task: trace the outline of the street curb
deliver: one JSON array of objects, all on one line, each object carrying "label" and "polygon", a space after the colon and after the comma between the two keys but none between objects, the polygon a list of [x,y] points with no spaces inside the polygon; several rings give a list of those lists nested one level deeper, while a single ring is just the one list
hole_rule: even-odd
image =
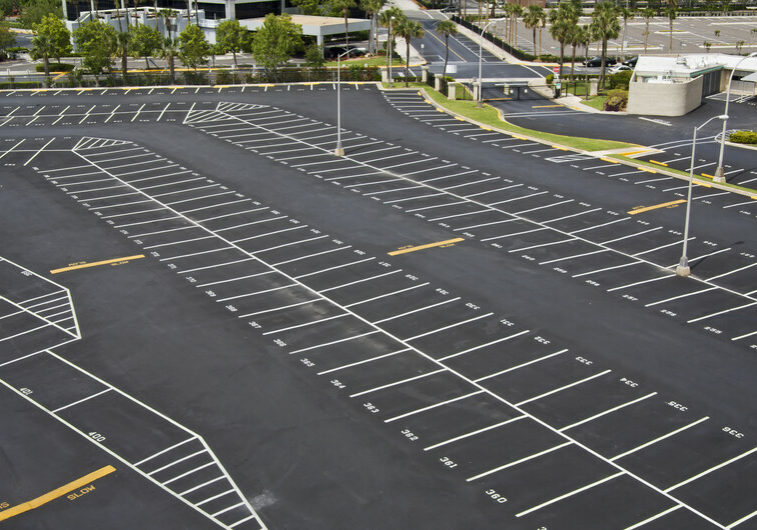
[{"label": "street curb", "polygon": [[[561,150],[592,156],[599,160],[604,156],[591,151],[582,150],[519,133],[515,133],[486,124],[477,121],[457,113],[437,103],[434,99],[430,97],[425,88],[420,88],[419,90],[427,101],[433,106],[455,117],[485,129],[492,130],[511,136],[555,147]],[[751,198],[757,196],[757,190],[749,191],[734,188],[694,176],[694,183],[697,184],[743,195]],[[666,170],[662,167],[658,168],[634,163],[625,160],[612,158],[619,164],[638,169],[643,167],[645,171],[653,170],[656,173],[676,178],[683,181],[688,182],[688,178],[676,173]],[[503,122],[510,123],[504,119],[500,110],[495,108],[500,118]]]}]

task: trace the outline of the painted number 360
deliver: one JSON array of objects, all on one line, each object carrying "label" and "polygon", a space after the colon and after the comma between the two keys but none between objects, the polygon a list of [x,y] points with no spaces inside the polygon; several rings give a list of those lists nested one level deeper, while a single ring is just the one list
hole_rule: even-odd
[{"label": "painted number 360", "polygon": [[499,503],[503,503],[507,502],[507,498],[506,498],[495,491],[495,490],[491,489],[487,489],[486,491],[485,489],[485,494],[494,500]]}]

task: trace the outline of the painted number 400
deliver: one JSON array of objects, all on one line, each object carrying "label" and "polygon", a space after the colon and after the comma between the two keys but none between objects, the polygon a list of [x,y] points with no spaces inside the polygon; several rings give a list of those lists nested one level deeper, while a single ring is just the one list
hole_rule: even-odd
[{"label": "painted number 400", "polygon": [[96,441],[99,442],[104,442],[107,438],[101,434],[97,432],[89,432],[88,435],[90,437]]}]

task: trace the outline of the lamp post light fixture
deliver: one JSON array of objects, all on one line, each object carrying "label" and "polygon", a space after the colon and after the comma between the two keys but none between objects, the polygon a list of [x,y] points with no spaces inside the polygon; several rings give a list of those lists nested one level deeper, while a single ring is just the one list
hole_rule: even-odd
[{"label": "lamp post light fixture", "polygon": [[393,34],[392,32],[394,19],[396,18],[392,15],[389,20],[388,35],[388,52],[389,56],[388,67],[388,82],[389,88],[393,88],[392,67],[392,58],[393,52],[392,48]]},{"label": "lamp post light fixture", "polygon": [[738,61],[734,66],[729,78],[727,86],[725,108],[723,113],[726,117],[723,122],[723,124],[719,152],[718,165],[714,175],[714,182],[725,183],[725,177],[723,164],[724,146],[726,131],[728,110],[730,99],[730,91],[733,78],[738,66],[745,60],[753,57],[757,57],[757,52],[752,52]]},{"label": "lamp post light fixture", "polygon": [[345,55],[349,54],[352,50],[350,49],[337,56],[338,67],[337,68],[337,138],[336,147],[334,151],[334,156],[344,156],[344,151],[341,140],[341,58]]},{"label": "lamp post light fixture", "polygon": [[481,31],[479,45],[479,53],[478,76],[478,82],[477,103],[477,107],[482,107],[482,47],[484,36],[485,31],[492,23],[497,22],[505,19],[492,19],[485,25]]},{"label": "lamp post light fixture", "polygon": [[686,211],[685,216],[683,241],[681,258],[675,272],[678,276],[685,277],[690,275],[690,267],[688,263],[687,252],[687,247],[689,230],[692,195],[694,166],[695,162],[695,155],[697,134],[699,130],[703,128],[713,120],[720,119],[725,123],[728,117],[726,114],[715,116],[710,118],[702,124],[694,128],[692,145],[692,149],[689,176]]}]

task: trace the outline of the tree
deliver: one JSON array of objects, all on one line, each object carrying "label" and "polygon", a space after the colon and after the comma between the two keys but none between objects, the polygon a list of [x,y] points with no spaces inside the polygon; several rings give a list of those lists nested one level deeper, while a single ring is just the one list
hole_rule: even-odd
[{"label": "tree", "polygon": [[160,54],[161,58],[165,58],[167,61],[169,69],[169,75],[171,84],[175,84],[175,58],[179,52],[178,42],[175,39],[167,38],[162,43]]},{"label": "tree", "polygon": [[50,76],[49,58],[54,55],[55,49],[53,41],[48,35],[42,34],[38,34],[33,37],[31,42],[32,46],[30,54],[33,59],[43,58],[44,72],[46,78]]},{"label": "tree", "polygon": [[[575,56],[577,47],[583,45],[587,36],[583,34],[583,27],[576,25],[573,29],[570,36],[569,43],[572,47],[571,56],[571,70],[570,72],[571,78],[574,74]],[[591,34],[587,37],[591,40]]]},{"label": "tree", "polygon": [[396,31],[399,36],[403,37],[406,43],[405,79],[405,86],[409,87],[409,61],[411,42],[411,38],[419,38],[423,37],[424,33],[423,27],[417,22],[406,18],[397,26]]},{"label": "tree", "polygon": [[308,46],[305,50],[305,65],[309,67],[319,68],[323,66],[325,62],[323,55],[323,48],[314,43]]},{"label": "tree", "polygon": [[0,55],[4,57],[6,54],[6,49],[15,45],[16,41],[15,34],[11,32],[7,24],[3,23],[0,23],[0,51],[2,52]]},{"label": "tree", "polygon": [[457,25],[453,21],[449,20],[444,20],[437,23],[435,28],[436,32],[444,37],[445,45],[445,56],[443,69],[442,74],[443,78],[446,74],[447,67],[448,63],[449,47],[448,43],[449,36],[457,34]]},{"label": "tree", "polygon": [[210,46],[203,32],[197,25],[190,24],[179,34],[179,56],[183,64],[196,70],[201,65],[207,63],[207,57],[211,51]]},{"label": "tree", "polygon": [[83,25],[76,29],[73,33],[74,40],[78,49],[83,56],[82,63],[95,77],[96,83],[99,84],[98,77],[104,68],[110,69],[112,65],[111,57],[116,53],[116,32],[113,27],[98,20],[94,20]]},{"label": "tree", "polygon": [[592,19],[591,26],[593,35],[595,39],[601,41],[601,65],[599,85],[604,88],[605,78],[605,71],[608,40],[617,38],[620,32],[620,27],[617,7],[608,0],[596,5],[592,15]]},{"label": "tree", "polygon": [[740,40],[736,42],[736,49],[738,54],[741,54],[742,48],[745,44],[745,42],[744,40]]},{"label": "tree", "polygon": [[19,19],[22,26],[29,28],[33,27],[33,24],[41,22],[42,18],[46,15],[51,14],[59,18],[63,17],[61,2],[54,0],[31,0],[21,7],[21,13]]},{"label": "tree", "polygon": [[323,10],[321,2],[318,0],[292,0],[292,5],[298,7],[303,15],[321,15]]},{"label": "tree", "polygon": [[144,58],[145,62],[145,68],[149,69],[148,57],[152,55],[161,48],[163,42],[163,38],[160,32],[156,29],[146,25],[141,24],[131,27],[131,49],[132,53],[135,58],[140,57]]},{"label": "tree", "polygon": [[513,29],[511,31],[511,35],[515,35],[512,40],[512,45],[517,48],[518,17],[522,16],[524,11],[523,7],[518,4],[513,4],[510,11],[511,17],[511,25]]},{"label": "tree", "polygon": [[546,11],[542,9],[539,30],[539,51],[538,55],[541,56],[542,44],[542,34],[543,30],[546,26],[547,20],[548,19]]},{"label": "tree", "polygon": [[16,6],[16,0],[0,0],[0,18],[5,18],[12,15]]},{"label": "tree", "polygon": [[345,42],[348,47],[349,43],[349,39],[348,20],[350,9],[357,6],[355,0],[331,0],[331,5],[334,10],[338,11],[342,14],[344,18],[345,28]]},{"label": "tree", "polygon": [[533,4],[528,6],[528,8],[523,17],[523,20],[525,27],[532,30],[533,44],[532,48],[534,56],[537,56],[536,44],[536,29],[540,26],[544,10],[538,5]]},{"label": "tree", "polygon": [[252,53],[256,62],[263,65],[269,71],[274,71],[283,63],[289,60],[294,53],[302,46],[302,30],[301,26],[293,23],[290,16],[286,14],[279,15],[267,14],[263,24],[255,34],[252,44]]},{"label": "tree", "polygon": [[396,6],[388,9],[380,13],[379,17],[379,21],[382,26],[388,28],[387,45],[387,67],[389,66],[391,59],[391,55],[389,52],[389,44],[393,42],[393,30],[406,18],[403,12]]},{"label": "tree", "polygon": [[669,51],[672,52],[673,42],[673,22],[677,16],[677,0],[667,0],[667,6],[665,12],[669,22]]},{"label": "tree", "polygon": [[716,38],[720,38],[719,37],[721,33],[721,31],[720,29],[716,29],[715,31],[714,29],[714,33]]},{"label": "tree", "polygon": [[621,44],[621,58],[625,60],[625,44],[628,20],[634,19],[634,12],[626,7],[619,8],[619,13],[623,21],[623,30]]},{"label": "tree", "polygon": [[704,46],[706,49],[706,50],[708,54],[712,45],[712,43],[707,41],[704,42]]},{"label": "tree", "polygon": [[128,56],[130,49],[131,35],[129,32],[119,31],[116,35],[116,51],[121,58],[121,69],[124,82],[126,81],[128,66]]},{"label": "tree", "polygon": [[370,18],[371,26],[369,33],[369,51],[372,55],[376,53],[377,45],[377,18],[379,13],[385,4],[387,0],[360,0],[360,6]]},{"label": "tree", "polygon": [[644,44],[644,51],[646,54],[648,45],[649,28],[650,20],[654,17],[655,13],[654,9],[648,7],[643,9],[638,12],[645,21]]},{"label": "tree", "polygon": [[566,2],[560,2],[558,6],[550,11],[550,19],[551,25],[549,31],[551,35],[560,45],[559,75],[562,76],[562,71],[564,60],[564,49],[566,44],[570,39],[574,28],[577,24],[578,20],[578,15],[572,5]]},{"label": "tree", "polygon": [[64,22],[53,14],[49,14],[43,17],[41,21],[33,26],[37,36],[44,35],[50,42],[51,49],[49,57],[55,57],[60,63],[60,56],[71,54],[71,43],[70,41],[71,35]]},{"label": "tree", "polygon": [[247,38],[247,30],[241,26],[238,20],[232,19],[221,22],[218,26],[216,32],[216,40],[220,50],[226,53],[231,52],[233,56],[234,67],[237,68],[237,61],[236,54],[242,51],[244,45]]}]

